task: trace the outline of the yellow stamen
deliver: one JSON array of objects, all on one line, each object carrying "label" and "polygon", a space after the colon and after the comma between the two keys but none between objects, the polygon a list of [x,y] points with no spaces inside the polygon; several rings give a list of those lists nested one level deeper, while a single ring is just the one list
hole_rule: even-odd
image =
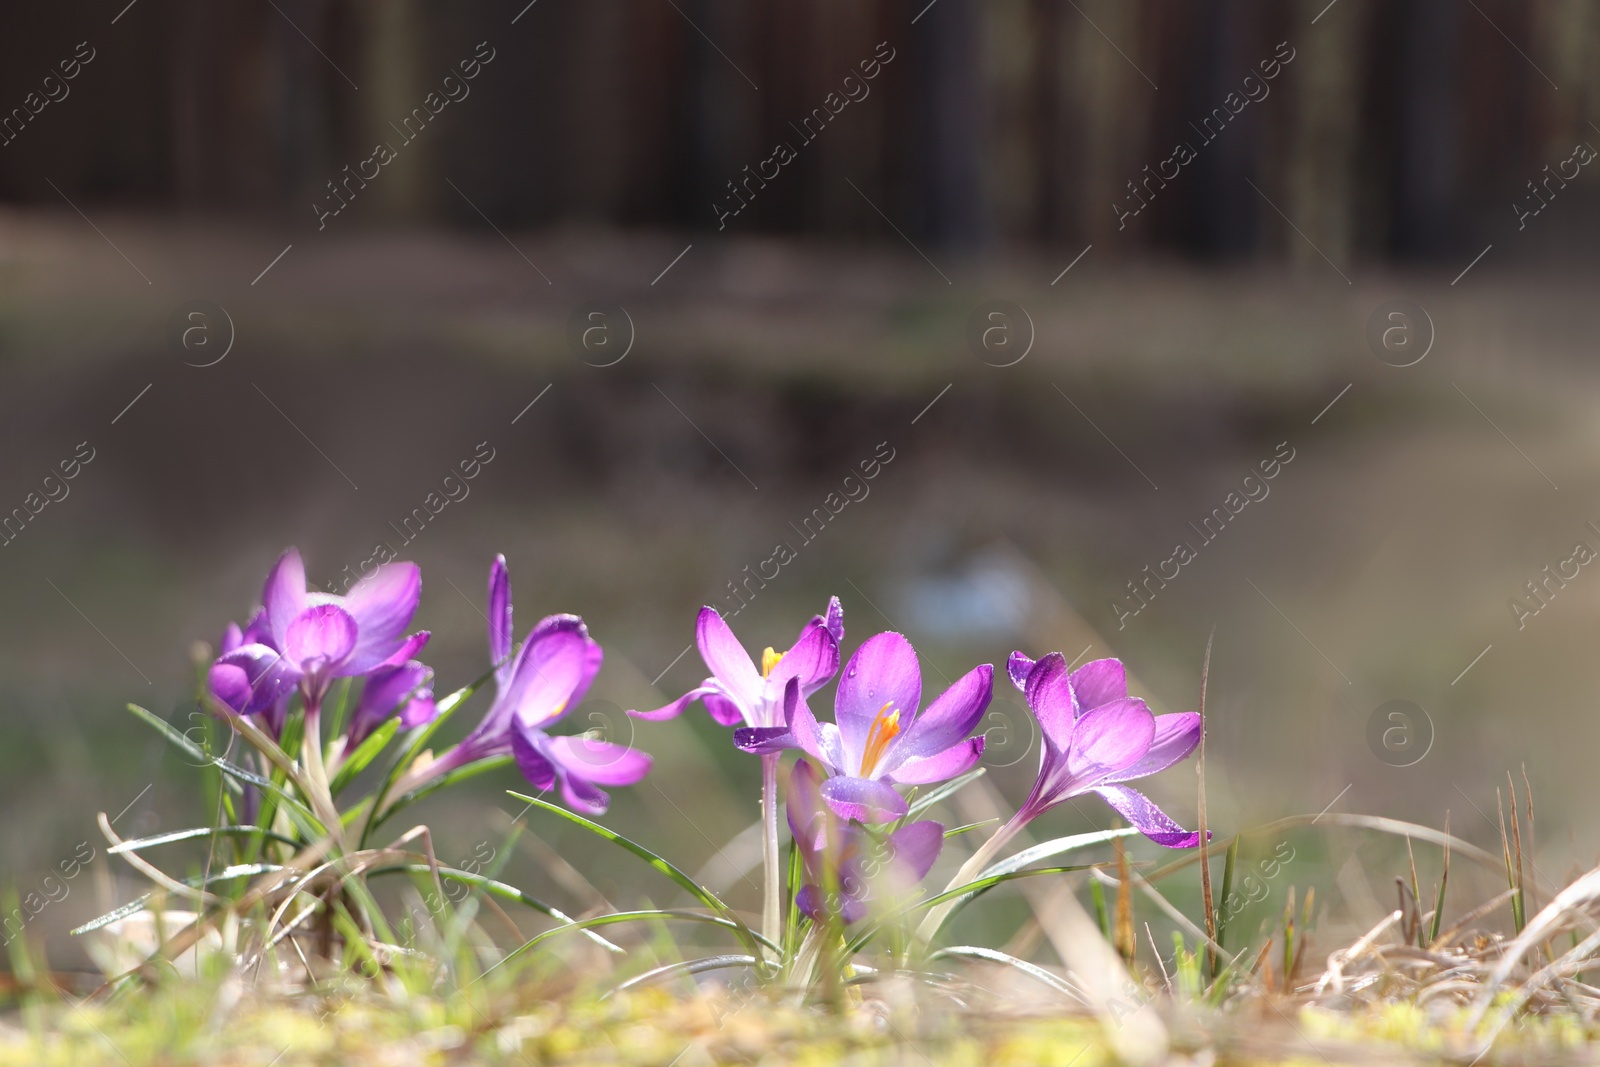
[{"label": "yellow stamen", "polygon": [[870,728],[864,748],[859,772],[862,777],[868,777],[876,767],[890,743],[900,732],[900,713],[898,709],[890,711],[893,702],[884,704],[875,718]]},{"label": "yellow stamen", "polygon": [[767,679],[783,657],[784,653],[778,653],[770,646],[764,649],[762,656],[762,677]]}]

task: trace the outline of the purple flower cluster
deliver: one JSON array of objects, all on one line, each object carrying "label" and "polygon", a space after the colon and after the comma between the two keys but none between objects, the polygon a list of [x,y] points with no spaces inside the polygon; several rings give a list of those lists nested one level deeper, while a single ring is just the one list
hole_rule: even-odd
[{"label": "purple flower cluster", "polygon": [[[922,708],[922,677],[916,652],[904,635],[884,631],[866,640],[845,665],[836,689],[833,722],[819,722],[806,701],[838,672],[844,620],[836,597],[823,615],[811,620],[787,653],[765,648],[759,667],[713,608],[702,608],[695,637],[711,677],[665,707],[631,713],[647,720],[676,717],[697,699],[720,725],[738,725],[734,743],[745,752],[768,754],[794,748],[805,755],[789,777],[788,817],[809,878],[801,908],[833,900],[832,912],[847,923],[862,915],[862,846],[869,837],[896,859],[894,870],[914,883],[925,875],[942,847],[943,828],[936,822],[905,823],[909,802],[897,787],[945,782],[970,770],[983,754],[984,737],[973,734],[992,697],[993,665],[976,666]],[[1023,808],[1003,831],[1007,838],[1049,808],[1084,792],[1096,792],[1146,837],[1169,848],[1194,847],[1200,838],[1177,825],[1146,796],[1122,783],[1161,771],[1189,755],[1200,742],[1201,720],[1197,713],[1154,716],[1143,701],[1128,696],[1125,669],[1115,658],[1094,661],[1070,673],[1060,652],[1036,660],[1014,651],[1007,669],[1038,721],[1044,741],[1039,775]],[[895,825],[881,840],[871,828],[885,824]]]},{"label": "purple flower cluster", "polygon": [[[342,745],[347,753],[396,713],[406,728],[429,723],[439,714],[431,691],[432,670],[411,658],[427,643],[428,632],[403,637],[417,608],[421,589],[420,570],[412,563],[390,563],[355,584],[345,597],[307,590],[302,559],[292,548],[279,560],[263,588],[263,607],[244,629],[230,624],[221,642],[221,654],[208,671],[208,695],[233,714],[258,716],[277,737],[298,695],[309,721],[318,715],[329,685],[339,677],[363,680]],[[570,807],[591,814],[604,814],[610,799],[601,786],[633,785],[651,769],[648,755],[603,741],[546,732],[583,698],[600,667],[604,653],[579,616],[554,614],[539,621],[513,654],[511,588],[504,557],[496,557],[489,574],[489,648],[497,696],[483,720],[460,743],[416,771],[404,784],[412,788],[473,762],[510,754],[529,781],[543,791],[558,786]]]},{"label": "purple flower cluster", "polygon": [[[737,748],[767,757],[767,794],[775,793],[777,755],[792,749],[801,754],[788,780],[788,821],[807,876],[797,905],[810,916],[852,922],[866,914],[866,900],[886,878],[896,895],[920,883],[943,848],[944,827],[930,820],[911,822],[904,788],[948,781],[975,767],[985,740],[974,733],[992,698],[993,666],[980,664],[923,706],[922,675],[916,651],[903,635],[887,631],[868,638],[841,668],[843,610],[835,597],[783,653],[766,647],[757,664],[714,608],[700,610],[695,638],[710,677],[664,707],[630,714],[652,720],[675,718],[697,700],[718,724],[734,727]],[[341,596],[307,589],[301,556],[292,549],[281,556],[262,589],[262,607],[244,627],[229,625],[207,679],[210,698],[229,714],[257,717],[278,737],[298,700],[310,739],[319,739],[320,709],[334,682],[348,678],[362,683],[343,735],[329,747],[334,759],[351,752],[392,716],[409,729],[437,719],[432,670],[415,659],[429,640],[427,631],[408,633],[421,593],[420,570],[412,563],[388,563]],[[514,643],[511,588],[504,558],[495,558],[488,579],[488,641],[495,695],[486,714],[459,744],[410,768],[399,788],[410,790],[480,761],[508,756],[540,791],[558,788],[569,807],[590,814],[604,813],[610,801],[604,787],[635,785],[652,769],[650,756],[606,741],[550,732],[586,694],[601,666],[604,652],[577,615],[547,615]],[[1071,797],[1096,792],[1146,837],[1172,849],[1199,843],[1128,782],[1156,773],[1187,757],[1200,742],[1201,719],[1193,713],[1154,716],[1143,701],[1129,696],[1122,663],[1105,658],[1071,671],[1060,652],[1035,660],[1015,651],[1006,668],[1039,723],[1043,746],[1039,774],[1023,807],[990,844],[997,847],[1034,818]],[[819,721],[807,701],[837,676],[833,721]]]}]

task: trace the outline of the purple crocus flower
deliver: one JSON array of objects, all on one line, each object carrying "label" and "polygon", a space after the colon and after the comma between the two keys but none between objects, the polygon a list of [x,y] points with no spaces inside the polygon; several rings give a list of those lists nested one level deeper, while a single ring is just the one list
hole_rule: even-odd
[{"label": "purple crocus flower", "polygon": [[840,600],[832,597],[825,614],[808,621],[789,650],[780,653],[769,647],[763,651],[760,670],[714,607],[702,607],[697,620],[696,640],[701,656],[712,676],[673,702],[652,711],[629,711],[632,715],[652,721],[678,717],[694,700],[701,700],[714,721],[722,725],[744,724],[741,746],[748,751],[769,753],[793,746],[784,714],[785,692],[791,681],[797,682],[802,697],[814,693],[832,680],[839,667],[839,645],[844,633]]},{"label": "purple crocus flower", "polygon": [[434,671],[417,661],[412,660],[400,665],[378,668],[367,678],[349,723],[344,744],[344,752],[352,751],[388,718],[398,712],[402,727],[409,729],[432,721],[438,713],[431,686]]},{"label": "purple crocus flower", "polygon": [[[405,635],[420,599],[420,571],[414,563],[384,564],[375,575],[361,580],[344,596],[307,590],[303,561],[292,547],[278,561],[263,587],[263,610],[238,637],[240,644],[223,652],[208,672],[209,691],[221,704],[239,714],[269,713],[297,689],[304,700],[309,715],[315,715],[333,679],[368,675],[380,668],[403,665],[428,642],[428,632]],[[235,637],[231,626],[224,647]]]},{"label": "purple crocus flower", "polygon": [[[893,786],[941,782],[971,769],[983,752],[985,738],[969,736],[983,715],[992,695],[992,665],[980,665],[956,681],[920,714],[921,674],[915,650],[903,635],[887,631],[869,638],[854,654],[842,674],[835,697],[835,723],[818,723],[803,699],[794,700],[789,725],[795,745],[820,762],[830,774],[820,793],[839,816],[864,822],[887,822],[905,815],[908,804]],[[763,743],[760,737],[744,737],[747,747]]]},{"label": "purple crocus flower", "polygon": [[1200,742],[1202,718],[1195,712],[1154,716],[1142,700],[1128,697],[1125,667],[1116,659],[1101,659],[1070,672],[1063,655],[1054,652],[1036,661],[1017,651],[1008,660],[1008,672],[1040,724],[1043,746],[1040,771],[1030,795],[1006,829],[1018,828],[1049,808],[1091,790],[1102,797],[1140,833],[1169,849],[1198,846],[1200,834],[1183,830],[1142,793],[1122,783],[1160,772],[1187,757]]},{"label": "purple crocus flower", "polygon": [[604,651],[590,636],[582,619],[573,615],[551,615],[537,622],[514,659],[512,653],[512,604],[509,578],[503,555],[496,557],[489,574],[489,650],[495,665],[496,698],[486,716],[463,741],[424,769],[421,777],[431,777],[482,759],[510,753],[526,778],[541,791],[559,785],[569,807],[591,814],[604,814],[610,799],[600,786],[623,786],[638,783],[650,770],[652,758],[629,747],[583,736],[551,736],[545,731],[581,702],[601,665]]},{"label": "purple crocus flower", "polygon": [[824,803],[817,770],[803,758],[791,770],[787,796],[787,818],[804,865],[805,881],[796,898],[796,907],[815,922],[837,919],[848,926],[869,914],[869,900],[875,891],[894,898],[910,890],[925,877],[943,848],[944,827],[936,821],[913,822],[889,834],[880,847],[862,827],[846,823]]}]

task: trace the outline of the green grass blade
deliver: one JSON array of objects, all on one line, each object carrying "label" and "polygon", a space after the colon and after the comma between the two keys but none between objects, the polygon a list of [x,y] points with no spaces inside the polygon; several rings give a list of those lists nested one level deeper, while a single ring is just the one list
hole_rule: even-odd
[{"label": "green grass blade", "polygon": [[912,802],[905,817],[905,821],[913,821],[921,813],[957,792],[986,773],[986,768],[978,767],[947,782],[925,795]]},{"label": "green grass blade", "polygon": [[[185,754],[193,759],[198,766],[208,765],[212,757],[161,717],[135,704],[130,703],[125,706],[129,711],[162,734],[167,740]],[[242,794],[242,787],[236,782],[224,779],[233,792]]]},{"label": "green grass blade", "polygon": [[292,846],[297,846],[301,843],[292,838],[258,826],[246,825],[229,825],[217,827],[201,827],[171,832],[138,839],[125,840],[120,844],[108,849],[108,854],[117,854],[141,851],[146,848],[204,837],[221,836],[245,836],[259,834]]},{"label": "green grass blade", "polygon": [[[681,961],[656,968],[619,985],[612,993],[619,993],[679,972],[692,975],[714,970],[742,966],[758,967],[760,962],[755,956],[730,954],[689,961]],[[609,993],[601,999],[608,999],[613,994]]]},{"label": "green grass blade", "polygon": [[1007,859],[992,865],[983,872],[984,877],[1005,874],[1021,870],[1034,863],[1086,847],[1111,841],[1117,838],[1137,834],[1138,830],[1130,827],[1092,832],[1061,837],[1027,849]]},{"label": "green grass blade", "polygon": [[[441,865],[437,869],[440,877],[464,883],[481,889],[488,894],[523,904],[559,922],[571,925],[577,921],[558,909],[528,894],[515,886],[480,875]],[[431,874],[435,868],[424,863],[377,867],[367,873],[372,876],[395,872]],[[584,931],[587,937],[608,951],[619,954],[623,953],[622,949],[599,935]]]},{"label": "green grass blade", "polygon": [[634,854],[714,911],[731,920],[737,925],[741,939],[752,954],[759,955],[759,942],[753,933],[717,896],[698,884],[685,872],[649,849],[576,813],[546,801],[508,790],[507,794],[518,800],[556,815]]},{"label": "green grass blade", "polygon": [[392,800],[377,819],[372,822],[367,832],[369,836],[391,818],[410,805],[435,792],[461,781],[511,765],[514,761],[511,755],[501,755],[475,761],[453,770],[431,781]]},{"label": "green grass blade", "polygon": [[[198,876],[180,880],[189,887],[207,887],[220,882],[245,877],[253,877],[282,870],[282,866],[267,864],[243,864],[229,867],[208,877]],[[77,936],[92,932],[143,910],[159,895],[168,896],[152,891],[70,931],[70,935]]]},{"label": "green grass blade", "polygon": [[1082,995],[1061,977],[1037,965],[997,950],[975,946],[955,946],[940,949],[929,956],[930,962],[943,958],[962,958],[977,959],[1006,965],[1071,998],[1080,1005],[1085,1003]]},{"label": "green grass blade", "polygon": [[343,763],[330,784],[330,792],[336,796],[386,748],[401,726],[398,716],[384,722],[356,748]]}]

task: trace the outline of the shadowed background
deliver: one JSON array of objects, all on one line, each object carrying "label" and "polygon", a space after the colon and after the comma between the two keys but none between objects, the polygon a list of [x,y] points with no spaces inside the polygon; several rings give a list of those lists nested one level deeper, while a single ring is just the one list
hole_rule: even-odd
[{"label": "shadowed background", "polygon": [[[1540,804],[1538,868],[1550,880],[1591,861],[1596,835],[1579,821],[1595,742],[1593,640],[1600,577],[1548,578],[1581,540],[1599,550],[1592,349],[1596,183],[1573,146],[1598,143],[1600,14],[1580,2],[912,2],[743,5],[717,0],[431,4],[280,1],[231,6],[139,0],[29,11],[0,45],[0,514],[12,513],[84,441],[93,454],[64,497],[14,525],[0,554],[2,869],[23,890],[127,805],[125,833],[200,822],[195,775],[121,709],[131,699],[186,725],[193,709],[191,648],[249,612],[276,553],[296,543],[319,584],[357,570],[381,540],[424,567],[422,611],[442,694],[484,670],[483,579],[495,551],[508,555],[522,631],[549,611],[581,612],[608,652],[599,684],[571,722],[657,754],[657,773],[618,797],[608,821],[698,868],[755,819],[756,769],[698,709],[676,724],[630,724],[620,709],[661,704],[704,676],[689,643],[699,605],[739,606],[732,591],[782,540],[801,547],[776,579],[748,584],[733,627],[752,649],[785,645],[834,592],[846,603],[847,651],[878,629],[904,630],[925,656],[926,690],[1013,649],[1123,658],[1156,711],[1194,708],[1206,636],[1217,627],[1209,702],[1210,816],[1222,831],[1329,806],[1441,824],[1494,848],[1496,785],[1524,763]],[[986,724],[992,784],[1014,805],[1029,785],[1038,751],[1017,697],[1001,688]],[[1291,880],[1327,883],[1326,906],[1355,923],[1388,894],[1381,865],[1364,896],[1354,846],[1319,839]],[[417,810],[440,834],[442,857],[471,854],[514,771]],[[36,921],[55,935],[136,884],[101,855],[76,893]],[[573,342],[573,315],[598,303],[625,307],[634,344],[614,366]],[[1368,342],[1373,311],[1403,297],[1425,310],[1407,324],[1432,345],[1412,367]],[[1371,747],[1369,721],[1391,699],[1421,707],[1419,763]],[[493,454],[461,498],[405,532],[403,521],[473,454]],[[611,900],[662,891],[626,864],[586,855],[580,865]],[[970,342],[975,312],[1004,299],[1017,348],[998,354]],[[1150,788],[1186,826],[1194,821],[1194,779],[1186,765]],[[517,858],[513,879],[586,900],[537,850]],[[836,510],[826,503],[863,459],[893,453],[864,496]],[[213,301],[203,349],[174,342],[172,325],[193,300]],[[1236,516],[1224,501],[1261,462],[1294,456]],[[1110,825],[1109,811],[1091,801],[1053,813],[1051,829]],[[1182,541],[1198,549],[1176,578],[1130,591]],[[374,178],[349,180],[381,142],[395,153]],[[1229,521],[1208,544],[1193,528],[1221,506]],[[794,158],[753,181],[782,142]]]}]

